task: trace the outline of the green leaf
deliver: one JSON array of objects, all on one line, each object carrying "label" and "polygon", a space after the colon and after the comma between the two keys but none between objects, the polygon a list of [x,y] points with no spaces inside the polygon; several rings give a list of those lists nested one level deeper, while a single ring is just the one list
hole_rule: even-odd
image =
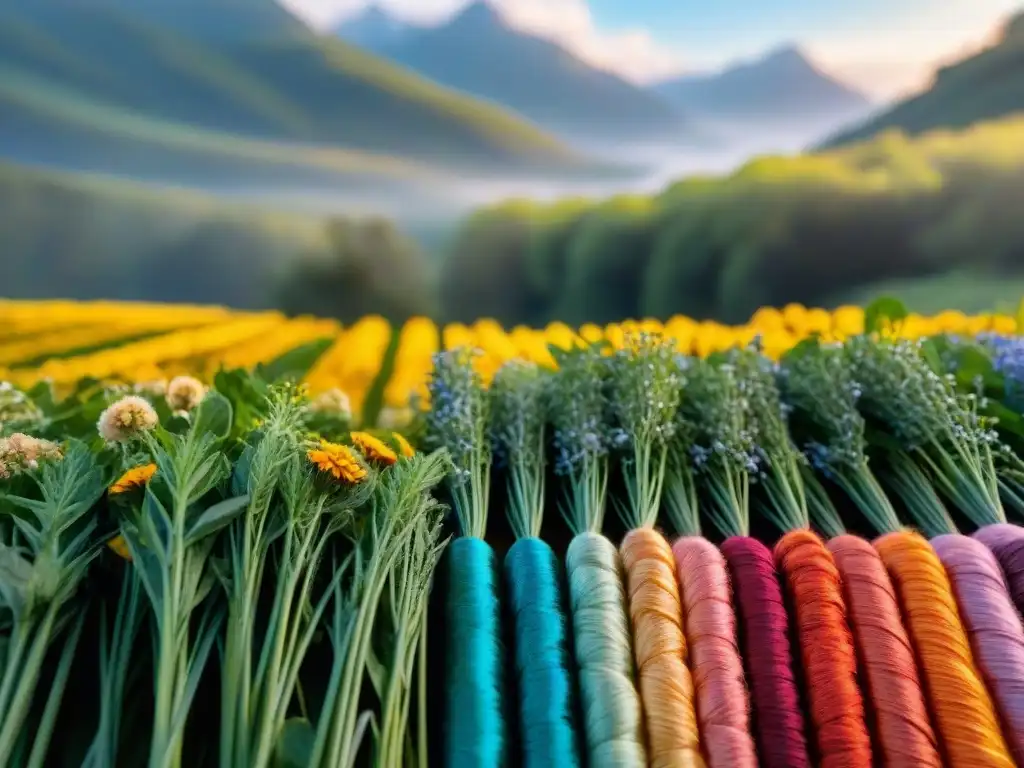
[{"label": "green leaf", "polygon": [[230,434],[233,423],[233,408],[231,402],[228,398],[216,391],[209,391],[197,408],[194,415],[193,427],[198,434],[210,434],[219,439],[225,439]]},{"label": "green leaf", "polygon": [[909,313],[905,305],[899,300],[893,297],[881,297],[870,304],[865,310],[865,332],[871,333],[883,330],[887,324],[894,324],[906,318]]},{"label": "green leaf", "polygon": [[298,380],[302,378],[333,343],[334,339],[330,337],[324,337],[305,344],[287,352],[265,365],[261,364],[257,367],[255,373],[266,382],[274,383],[287,378]]},{"label": "green leaf", "polygon": [[229,524],[245,510],[249,502],[248,494],[229,498],[214,505],[205,510],[195,521],[186,535],[186,544],[192,544],[215,533]]},{"label": "green leaf", "polygon": [[303,718],[290,718],[285,722],[277,741],[275,751],[274,764],[275,768],[307,768],[310,764],[315,738],[315,732],[309,721]]},{"label": "green leaf", "polygon": [[0,542],[0,599],[4,605],[8,606],[14,615],[18,616],[26,598],[33,573],[33,567],[16,549]]},{"label": "green leaf", "polygon": [[231,486],[231,492],[236,495],[241,495],[247,493],[249,487],[252,462],[255,451],[252,445],[247,445],[236,462],[232,471]]},{"label": "green leaf", "polygon": [[188,487],[188,504],[193,504],[219,485],[221,481],[228,477],[231,471],[230,463],[225,455],[221,453],[214,453],[206,458],[203,462],[195,471],[194,477]]}]

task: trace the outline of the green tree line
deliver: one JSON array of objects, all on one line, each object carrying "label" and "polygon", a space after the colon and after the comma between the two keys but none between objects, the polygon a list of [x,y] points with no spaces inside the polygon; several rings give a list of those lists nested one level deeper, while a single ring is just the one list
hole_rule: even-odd
[{"label": "green tree line", "polygon": [[1024,267],[1024,118],[976,126],[961,133],[935,133],[913,139],[891,132],[869,142],[823,154],[756,159],[728,177],[686,179],[651,197],[622,196],[600,201],[574,199],[545,204],[519,200],[478,211],[465,221],[444,256],[439,282],[440,302],[447,320],[468,321],[485,314],[506,323],[540,324],[557,319],[573,324],[646,316],[663,318],[676,313],[735,322],[745,320],[758,306],[797,303],[832,306],[874,284],[955,274],[1021,277]]},{"label": "green tree line", "polygon": [[288,214],[225,204],[215,198],[195,193],[154,188],[118,180],[39,171],[0,163],[0,297],[15,298],[119,299],[149,301],[223,304],[241,309],[281,309],[297,314],[315,314],[350,321],[374,311],[398,323],[414,315],[435,312],[431,274],[422,251],[390,222],[378,219],[326,218]]}]

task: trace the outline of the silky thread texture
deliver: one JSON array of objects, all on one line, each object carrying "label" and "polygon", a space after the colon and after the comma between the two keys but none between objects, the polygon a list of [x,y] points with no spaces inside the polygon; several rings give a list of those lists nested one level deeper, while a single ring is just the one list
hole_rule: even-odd
[{"label": "silky thread texture", "polygon": [[628,533],[619,549],[626,574],[628,600],[634,635],[634,649],[640,690],[648,736],[650,768],[703,768],[705,761],[701,753],[695,709],[693,680],[687,665],[687,648],[683,627],[680,601],[671,548],[663,536],[651,528],[638,528]]},{"label": "silky thread texture", "polygon": [[504,711],[504,651],[501,641],[501,617],[495,555],[490,546],[481,539],[462,536],[449,545],[447,612],[448,650],[444,761],[451,768],[488,768],[507,765],[508,747]]},{"label": "silky thread texture", "polygon": [[873,724],[879,756],[885,766],[899,767],[932,766],[939,768],[942,764],[920,683],[913,651],[903,625],[896,596],[885,567],[876,551],[867,541],[853,535],[841,535],[830,540],[827,545],[833,556],[841,578],[848,616],[856,647],[866,694],[866,705]]},{"label": "silky thread texture", "polygon": [[818,536],[809,530],[801,529],[786,533],[775,546],[775,558],[790,596],[805,677],[807,696],[818,752],[818,764],[824,768],[871,768],[872,750],[865,720],[863,700],[858,684],[856,655],[846,615],[839,574],[832,555]]},{"label": "silky thread texture", "polygon": [[810,768],[811,763],[808,752],[798,688],[794,675],[787,613],[771,551],[758,540],[744,535],[727,539],[721,546],[731,577],[742,630],[743,656],[747,665],[758,757],[763,768]]},{"label": "silky thread texture", "polygon": [[987,686],[1002,722],[1003,731],[1017,764],[1024,764],[1024,627],[1008,592],[1002,572],[994,555],[979,541],[960,534],[946,534],[935,538],[930,542],[949,576],[977,666]]},{"label": "silky thread texture", "polygon": [[983,543],[993,552],[1003,571],[1012,599],[1019,612],[1024,611],[1024,528],[1014,525],[1001,523],[985,526],[974,533],[974,537]]},{"label": "silky thread texture", "polygon": [[510,606],[514,620],[515,644],[515,665],[518,684],[522,765],[526,768],[545,768],[552,766],[575,768],[581,765],[574,719],[574,688],[569,666],[568,631],[560,583],[558,561],[550,546],[539,538],[525,538],[517,541],[506,554],[505,567]]},{"label": "silky thread texture", "polygon": [[591,768],[643,768],[648,764],[640,696],[636,688],[632,641],[621,564],[617,549],[605,536],[591,532],[578,534],[571,542],[566,555],[574,636],[574,648],[580,689],[588,763]]},{"label": "silky thread texture", "polygon": [[702,746],[710,768],[757,768],[758,764],[754,742],[750,732],[750,707],[742,663],[736,643],[736,618],[732,607],[729,580],[723,557],[715,546],[702,537],[682,537],[672,547],[678,576],[691,669],[696,692],[696,708]]},{"label": "silky thread texture", "polygon": [[915,650],[925,694],[945,761],[952,768],[1008,768],[1015,764],[1002,734],[994,706],[977,670],[945,569],[929,543],[916,532],[902,531],[884,535],[873,542],[885,565],[897,594],[908,635]]}]

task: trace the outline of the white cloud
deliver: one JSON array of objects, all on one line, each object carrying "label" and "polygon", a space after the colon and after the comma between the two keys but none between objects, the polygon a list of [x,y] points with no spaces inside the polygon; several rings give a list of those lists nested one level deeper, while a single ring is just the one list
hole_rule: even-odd
[{"label": "white cloud", "polygon": [[[638,82],[644,82],[678,72],[682,69],[680,55],[655,41],[647,30],[636,28],[605,32],[597,28],[585,0],[492,0],[492,4],[517,28],[556,41],[587,62]],[[370,4],[370,0],[280,0],[284,5],[317,28],[325,28],[357,13]],[[422,23],[435,23],[456,12],[470,0],[378,0],[378,5],[405,20]]]},{"label": "white cloud", "polygon": [[588,62],[639,82],[647,81],[680,71],[682,67],[680,55],[656,42],[647,30],[640,28],[627,29],[605,32],[597,28],[585,0],[494,0],[495,5],[519,28],[556,41]]}]

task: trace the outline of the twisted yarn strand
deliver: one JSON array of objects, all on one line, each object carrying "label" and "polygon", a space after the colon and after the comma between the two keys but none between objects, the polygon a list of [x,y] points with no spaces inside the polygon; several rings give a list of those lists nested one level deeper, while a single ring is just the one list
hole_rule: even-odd
[{"label": "twisted yarn strand", "polygon": [[606,537],[591,531],[576,535],[571,542],[566,555],[574,636],[574,649],[581,695],[588,763],[593,768],[646,768],[647,759],[641,702],[636,686],[632,642],[621,563],[617,549]]},{"label": "twisted yarn strand", "polygon": [[949,577],[979,671],[986,683],[1002,722],[1003,732],[1018,765],[1024,764],[1024,627],[1009,595],[1002,572],[994,555],[978,540],[959,534],[946,534],[934,538],[931,543]]},{"label": "twisted yarn strand", "polygon": [[873,718],[880,757],[886,766],[911,768],[930,766],[940,768],[942,763],[922,692],[912,647],[903,626],[895,593],[884,565],[875,549],[867,541],[855,536],[843,535],[831,539],[827,545],[834,558],[841,579],[851,627],[862,669],[869,711]]},{"label": "twisted yarn strand", "polygon": [[705,761],[701,753],[695,710],[693,681],[686,662],[687,650],[671,548],[662,535],[650,528],[639,528],[628,533],[621,544],[620,551],[627,578],[627,593],[634,634],[634,648],[639,684],[649,739],[649,759],[651,768],[704,768]]},{"label": "twisted yarn strand", "polygon": [[701,740],[711,768],[757,768],[758,763],[753,739],[750,732],[750,707],[741,658],[736,643],[736,620],[731,601],[731,592],[724,559],[716,547],[702,537],[683,537],[676,542],[673,548],[683,607],[684,623],[696,693],[696,706]]},{"label": "twisted yarn strand", "polygon": [[832,556],[819,537],[805,528],[786,533],[775,547],[775,558],[788,590],[794,610],[810,708],[821,765],[825,768],[871,768],[872,750],[865,722],[863,700],[858,685],[855,649],[847,621],[839,574]]},{"label": "twisted yarn strand", "polygon": [[1015,765],[1000,729],[994,706],[977,670],[945,569],[929,543],[916,532],[902,531],[885,535],[875,540],[874,545],[886,567],[898,596],[909,638],[917,656],[925,693],[936,727],[936,734],[946,762],[952,768],[1008,768]]},{"label": "twisted yarn strand", "polygon": [[741,632],[753,707],[753,716],[759,757],[763,768],[809,768],[810,764],[798,688],[795,680],[787,614],[779,581],[771,551],[758,540],[747,536],[736,536],[726,540],[721,546],[732,579],[741,626]]}]

